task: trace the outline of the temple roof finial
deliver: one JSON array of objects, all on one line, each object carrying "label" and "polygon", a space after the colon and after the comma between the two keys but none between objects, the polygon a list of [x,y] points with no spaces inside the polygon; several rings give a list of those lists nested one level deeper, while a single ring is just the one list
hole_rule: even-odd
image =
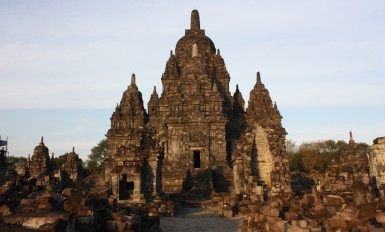
[{"label": "temple roof finial", "polygon": [[236,91],[239,91],[239,88],[237,83],[236,86]]},{"label": "temple roof finial", "polygon": [[73,147],[72,152],[75,153],[75,147]]},{"label": "temple roof finial", "polygon": [[156,94],[157,93],[156,88],[156,86],[154,86],[153,93]]},{"label": "temple roof finial", "polygon": [[131,85],[136,85],[136,78],[134,72],[131,77]]},{"label": "temple roof finial", "polygon": [[349,142],[351,141],[355,141],[353,139],[352,131],[350,131],[350,138]]},{"label": "temple roof finial", "polygon": [[220,49],[217,49],[217,54],[220,55]]},{"label": "temple roof finial", "polygon": [[274,109],[276,109],[277,111],[278,108],[275,100],[274,103]]},{"label": "temple roof finial", "polygon": [[170,51],[170,57],[174,56],[173,55],[173,51],[171,49]]},{"label": "temple roof finial", "polygon": [[42,135],[41,140],[41,142],[39,143],[44,144],[44,139]]},{"label": "temple roof finial", "polygon": [[257,72],[257,84],[261,84],[262,83],[261,80],[260,72]]},{"label": "temple roof finial", "polygon": [[200,30],[200,25],[199,12],[197,10],[193,10],[191,14],[191,21],[190,30]]}]

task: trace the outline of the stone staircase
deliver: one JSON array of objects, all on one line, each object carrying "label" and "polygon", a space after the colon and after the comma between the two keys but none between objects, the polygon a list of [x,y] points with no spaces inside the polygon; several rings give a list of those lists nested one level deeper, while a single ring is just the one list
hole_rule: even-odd
[{"label": "stone staircase", "polygon": [[229,191],[231,186],[233,186],[233,172],[231,168],[226,164],[222,165],[217,167],[217,168],[212,171],[213,177],[213,185],[215,192],[219,193],[220,192],[227,192]]},{"label": "stone staircase", "polygon": [[191,171],[191,176],[189,176],[188,185],[187,183],[185,195],[186,199],[195,200],[206,200],[210,198],[212,191],[212,173],[210,169],[203,170],[196,169]]}]

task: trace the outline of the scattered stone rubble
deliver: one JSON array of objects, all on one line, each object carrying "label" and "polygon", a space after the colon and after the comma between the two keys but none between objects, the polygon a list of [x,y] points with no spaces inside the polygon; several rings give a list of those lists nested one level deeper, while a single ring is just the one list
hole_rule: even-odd
[{"label": "scattered stone rubble", "polygon": [[[307,188],[303,188],[302,192],[294,191],[291,197],[275,196],[269,197],[263,201],[253,199],[249,196],[243,196],[242,201],[239,201],[236,207],[241,207],[243,201],[247,201],[247,206],[248,210],[239,210],[239,214],[247,215],[241,227],[242,231],[341,231],[385,231],[385,203],[373,188],[376,185],[370,181],[369,174],[369,164],[375,162],[379,165],[384,158],[383,147],[375,145],[381,144],[381,138],[375,140],[368,152],[368,157],[377,160],[369,162],[366,154],[362,154],[358,148],[351,135],[350,140],[343,152],[339,161],[331,162],[320,187],[317,186],[318,181],[314,177],[312,182],[308,180],[309,176],[298,178],[298,175],[293,177],[293,183],[303,182],[312,185],[310,192]],[[218,211],[221,212],[224,216],[231,215],[223,210],[222,207],[218,207]],[[381,173],[372,172],[371,176],[379,176]],[[377,156],[373,155],[373,150],[376,150]],[[229,202],[222,205],[230,205],[232,202]],[[213,203],[219,202],[213,198]]]},{"label": "scattered stone rubble", "polygon": [[123,206],[116,203],[116,199],[112,194],[112,189],[105,187],[103,176],[85,176],[86,172],[82,166],[80,160],[74,150],[69,155],[61,168],[56,168],[52,156],[51,160],[48,155],[48,149],[44,144],[42,139],[39,145],[35,148],[33,158],[29,159],[26,166],[18,167],[14,170],[8,169],[4,185],[0,187],[0,231],[64,231],[68,232],[81,231],[159,231],[159,216],[174,216],[176,208],[173,202],[159,201],[146,204],[128,204]]},{"label": "scattered stone rubble", "polygon": [[36,186],[36,181],[32,178],[28,178],[20,176],[14,173],[0,189],[0,231],[20,231],[24,229],[44,231],[159,231],[159,219],[158,215],[167,216],[172,216],[175,212],[174,203],[161,201],[150,204],[141,204],[120,206],[116,204],[116,199],[113,198],[111,189],[105,189],[101,191],[92,192],[88,192],[79,187],[81,185],[87,185],[86,181],[78,184],[78,188],[53,189],[53,186]]}]

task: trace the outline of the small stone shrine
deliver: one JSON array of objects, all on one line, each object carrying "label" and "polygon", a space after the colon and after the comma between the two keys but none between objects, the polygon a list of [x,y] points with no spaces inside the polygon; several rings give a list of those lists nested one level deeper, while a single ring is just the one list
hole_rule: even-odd
[{"label": "small stone shrine", "polygon": [[49,150],[45,145],[43,139],[43,137],[41,137],[41,142],[35,148],[32,157],[29,157],[28,160],[27,166],[28,166],[31,177],[38,178],[43,177],[43,176],[52,174],[53,170],[52,168],[52,164],[51,160],[49,156]]},{"label": "small stone shrine", "polygon": [[84,177],[84,171],[81,160],[75,152],[75,148],[73,146],[72,152],[68,153],[66,161],[63,164],[61,169],[64,171],[71,182],[80,182]]}]

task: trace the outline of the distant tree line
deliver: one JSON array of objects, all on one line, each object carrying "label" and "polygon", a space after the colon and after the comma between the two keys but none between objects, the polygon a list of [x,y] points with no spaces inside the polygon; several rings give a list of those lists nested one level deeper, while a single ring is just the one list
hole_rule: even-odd
[{"label": "distant tree line", "polygon": [[[342,153],[347,144],[345,141],[341,140],[336,141],[332,140],[328,140],[311,142],[305,142],[297,146],[294,141],[290,140],[286,140],[286,148],[288,153],[288,157],[291,171],[310,172],[315,171],[321,173],[325,173],[327,167],[331,160],[339,160]],[[365,155],[369,145],[365,143],[357,143],[359,147],[362,154]]]},{"label": "distant tree line", "polygon": [[[286,148],[288,155],[289,163],[291,171],[312,172],[326,173],[325,172],[330,161],[334,159],[338,161],[343,151],[347,144],[345,141],[341,140],[336,141],[332,140],[317,141],[311,142],[305,142],[297,146],[294,141],[290,140],[286,140]],[[104,162],[107,157],[107,139],[102,139],[97,145],[92,148],[87,160],[85,163],[86,168],[92,173],[102,173],[104,170]],[[20,165],[25,165],[27,162],[27,158],[23,157],[14,157],[12,156],[7,158],[7,162],[13,167]],[[56,166],[60,168],[68,156],[68,152],[55,158]],[[365,143],[357,143],[362,154],[365,155],[369,145]]]}]

